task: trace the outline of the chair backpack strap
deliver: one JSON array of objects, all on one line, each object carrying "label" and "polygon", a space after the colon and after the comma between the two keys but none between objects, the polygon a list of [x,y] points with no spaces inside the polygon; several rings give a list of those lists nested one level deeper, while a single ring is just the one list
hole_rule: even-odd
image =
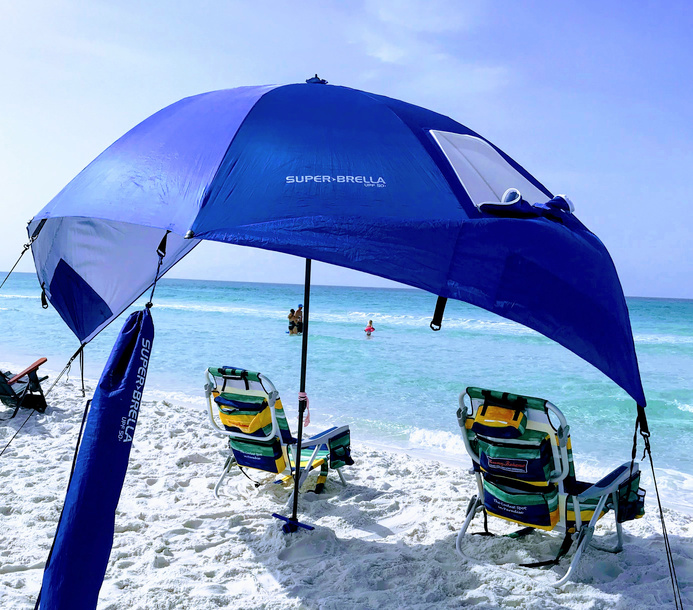
[{"label": "chair backpack strap", "polygon": [[482,416],[486,414],[486,411],[489,406],[499,406],[514,411],[514,415],[513,420],[516,420],[524,411],[528,401],[522,396],[518,396],[515,401],[510,401],[507,392],[503,393],[500,399],[493,397],[489,390],[482,390],[484,401],[481,407],[481,412]]},{"label": "chair backpack strap", "polygon": [[527,402],[523,397],[519,396],[514,399],[509,399],[508,393],[504,393],[499,397],[494,395],[488,390],[482,390],[483,402],[475,415],[471,430],[475,433],[496,438],[517,438],[525,432],[527,420],[525,410]]},{"label": "chair backpack strap", "polygon": [[536,530],[536,528],[528,526],[515,531],[505,535],[505,536],[510,538],[517,539],[528,535]]},{"label": "chair backpack strap", "polygon": [[557,554],[554,559],[537,562],[518,564],[522,567],[544,567],[556,565],[559,563],[561,558],[566,555],[572,545],[573,541],[572,533],[567,532]]},{"label": "chair backpack strap", "polygon": [[242,474],[252,482],[256,488],[258,488],[263,484],[261,483],[256,481],[249,476],[246,472],[243,467],[239,465],[238,467]]},{"label": "chair backpack strap", "polygon": [[228,378],[237,379],[243,381],[245,386],[245,390],[249,390],[250,388],[248,377],[248,371],[244,369],[237,369],[230,367],[220,367],[223,377],[223,382],[221,392],[225,392]]},{"label": "chair backpack strap", "polygon": [[484,532],[473,532],[472,535],[485,536],[490,536],[492,537],[496,535],[489,531],[488,526],[488,514],[486,510],[485,506],[482,505],[482,510],[484,522]]}]

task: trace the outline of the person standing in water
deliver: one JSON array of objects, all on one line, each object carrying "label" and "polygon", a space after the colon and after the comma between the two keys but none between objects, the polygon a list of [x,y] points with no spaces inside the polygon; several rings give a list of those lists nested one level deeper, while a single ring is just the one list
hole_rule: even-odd
[{"label": "person standing in water", "polygon": [[302,334],[303,330],[303,317],[302,304],[299,304],[297,309],[295,313],[295,320],[297,332],[298,334]]},{"label": "person standing in water", "polygon": [[373,321],[369,320],[368,324],[364,330],[364,333],[365,331],[368,338],[372,337],[371,336],[371,333],[374,332],[375,328],[373,326]]},{"label": "person standing in water", "polygon": [[296,311],[292,308],[287,316],[289,321],[289,327],[288,325],[290,335],[294,335],[297,334],[296,323],[295,312]]}]

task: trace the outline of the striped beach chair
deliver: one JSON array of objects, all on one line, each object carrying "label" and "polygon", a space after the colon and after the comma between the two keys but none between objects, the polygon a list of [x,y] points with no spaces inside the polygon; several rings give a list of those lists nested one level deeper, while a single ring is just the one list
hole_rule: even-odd
[{"label": "striped beach chair", "polygon": [[568,423],[560,410],[548,400],[471,387],[460,395],[460,405],[457,416],[466,448],[472,459],[478,492],[469,502],[465,522],[457,537],[457,552],[462,555],[461,545],[468,527],[477,514],[482,513],[484,517],[484,534],[488,535],[487,515],[514,522],[525,527],[509,536],[520,537],[536,530],[557,530],[565,535],[556,558],[522,565],[526,567],[556,566],[575,541],[577,545],[573,558],[565,575],[553,584],[558,587],[566,583],[578,564],[585,547],[591,542],[597,521],[610,510],[614,512],[618,544],[608,552],[621,552],[623,543],[622,523],[643,516],[645,491],[639,488],[640,475],[638,465],[635,461],[626,462],[593,485],[576,480]]},{"label": "striped beach chair", "polygon": [[[205,371],[206,378],[205,391],[208,403],[208,415],[213,427],[220,433],[228,437],[230,452],[214,491],[216,497],[225,478],[232,467],[250,468],[278,475],[278,482],[289,482],[295,471],[295,452],[297,440],[292,436],[279,394],[270,380],[260,373],[232,367],[211,367]],[[353,464],[350,448],[350,433],[348,425],[332,428],[312,437],[302,439],[300,489],[311,471],[320,468],[314,493],[320,493],[323,489],[329,469],[336,470],[344,485],[345,481],[341,471],[342,466]]]}]

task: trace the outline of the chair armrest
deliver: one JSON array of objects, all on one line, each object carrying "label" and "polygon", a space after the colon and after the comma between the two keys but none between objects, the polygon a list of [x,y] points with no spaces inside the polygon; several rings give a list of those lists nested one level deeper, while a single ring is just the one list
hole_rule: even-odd
[{"label": "chair armrest", "polygon": [[327,443],[331,439],[349,430],[349,426],[345,425],[343,426],[330,428],[313,437],[302,439],[302,447],[306,448]]},{"label": "chair armrest", "polygon": [[21,372],[10,379],[6,382],[10,385],[15,383],[25,376],[35,371],[48,360],[44,357],[35,362],[30,366]]},{"label": "chair armrest", "polygon": [[[631,475],[631,462],[626,462],[581,493],[577,497],[579,501],[602,496],[612,493],[618,489],[621,484],[627,480]],[[639,470],[639,464],[633,463],[632,473],[637,473]]]}]

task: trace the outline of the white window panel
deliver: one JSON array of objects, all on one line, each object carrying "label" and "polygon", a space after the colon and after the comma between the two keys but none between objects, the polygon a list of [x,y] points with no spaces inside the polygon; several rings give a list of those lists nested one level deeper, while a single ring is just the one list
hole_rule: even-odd
[{"label": "white window panel", "polygon": [[471,200],[477,207],[485,202],[499,202],[504,192],[511,187],[519,190],[528,203],[544,202],[549,198],[545,194],[514,168],[490,145],[482,139],[473,136],[435,130],[429,131],[441,148]]}]

